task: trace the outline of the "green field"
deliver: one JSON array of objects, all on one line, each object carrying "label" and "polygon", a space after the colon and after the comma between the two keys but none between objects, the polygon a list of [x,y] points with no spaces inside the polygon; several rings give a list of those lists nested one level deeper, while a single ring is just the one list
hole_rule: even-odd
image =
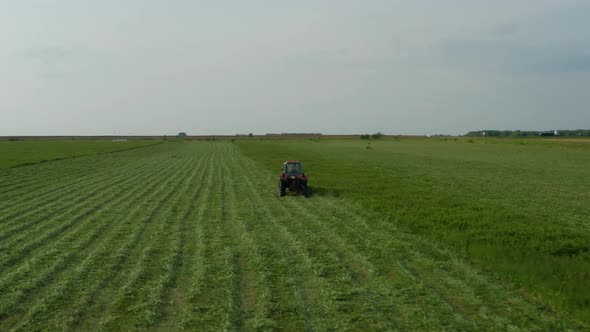
[{"label": "green field", "polygon": [[[0,168],[0,330],[174,330],[445,330],[492,331],[519,330],[587,330],[590,319],[589,263],[590,217],[590,144],[540,141],[403,139],[375,141],[323,140],[260,140],[165,143],[122,152],[98,154],[14,168]],[[277,195],[277,177],[283,159],[302,159],[314,193],[310,198]]]},{"label": "green field", "polygon": [[30,140],[12,141],[6,140],[0,142],[0,168],[11,167],[40,163],[50,161],[103,153],[126,150],[148,145],[158,144],[160,141],[133,140],[122,142],[114,142],[111,140]]}]

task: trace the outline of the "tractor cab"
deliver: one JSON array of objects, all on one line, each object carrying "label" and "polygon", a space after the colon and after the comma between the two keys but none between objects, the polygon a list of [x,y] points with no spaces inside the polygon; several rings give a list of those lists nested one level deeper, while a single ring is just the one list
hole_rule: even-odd
[{"label": "tractor cab", "polygon": [[302,194],[307,197],[309,193],[307,185],[308,178],[303,171],[302,166],[300,162],[296,160],[291,160],[283,162],[282,172],[279,179],[279,196],[285,196],[287,191]]},{"label": "tractor cab", "polygon": [[295,175],[295,176],[303,174],[302,170],[302,166],[300,162],[298,161],[286,161],[283,165],[283,173],[287,175]]}]

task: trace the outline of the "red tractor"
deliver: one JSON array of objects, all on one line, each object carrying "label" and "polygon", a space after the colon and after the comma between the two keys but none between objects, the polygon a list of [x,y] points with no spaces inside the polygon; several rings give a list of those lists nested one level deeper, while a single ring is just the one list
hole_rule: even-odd
[{"label": "red tractor", "polygon": [[308,179],[304,172],[303,172],[301,163],[296,160],[290,160],[285,162],[284,162],[281,175],[279,181],[279,194],[281,197],[286,195],[287,189],[291,192],[302,194],[306,197],[310,194],[307,185]]}]

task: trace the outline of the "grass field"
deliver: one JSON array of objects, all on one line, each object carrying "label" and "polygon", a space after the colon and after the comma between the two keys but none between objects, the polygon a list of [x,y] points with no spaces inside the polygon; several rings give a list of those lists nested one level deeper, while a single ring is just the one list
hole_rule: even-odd
[{"label": "grass field", "polygon": [[34,140],[12,141],[0,141],[0,168],[40,163],[54,160],[71,158],[86,155],[98,154],[131,149],[143,146],[160,143],[157,141],[133,140],[122,142],[113,142],[110,140]]},{"label": "grass field", "polygon": [[[409,140],[372,142],[337,140],[250,141],[240,142],[178,142],[0,170],[0,330],[127,330],[131,329],[248,330],[581,330],[588,329],[587,252],[584,248],[588,238],[588,149],[582,145],[568,146],[561,143],[476,143]],[[277,197],[277,175],[282,159],[298,158],[304,161],[315,192],[311,197]],[[535,275],[545,269],[577,279],[560,282]],[[532,262],[519,271],[514,261],[528,262],[523,255],[530,255]],[[581,292],[577,298],[572,286]]]},{"label": "grass field", "polygon": [[371,210],[382,214],[404,230],[421,235],[448,246],[474,264],[494,273],[518,287],[523,287],[546,299],[555,307],[572,312],[586,321],[590,321],[590,165],[590,144],[583,140],[562,141],[558,140],[456,139],[432,139],[365,141],[265,141],[254,144],[241,142],[242,151],[269,169],[283,160],[296,157],[306,161],[308,171],[316,177],[316,192],[352,200]]}]

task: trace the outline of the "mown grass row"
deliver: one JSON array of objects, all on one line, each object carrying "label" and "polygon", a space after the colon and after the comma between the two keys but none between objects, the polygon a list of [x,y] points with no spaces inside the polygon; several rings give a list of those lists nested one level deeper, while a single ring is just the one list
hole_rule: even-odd
[{"label": "mown grass row", "polygon": [[[79,193],[80,190],[86,187],[93,187],[98,184],[102,184],[107,174],[112,174],[107,177],[126,175],[128,169],[150,167],[143,158],[141,163],[131,163],[121,158],[111,161],[111,159],[105,160],[95,160],[98,158],[78,158],[83,161],[78,165],[74,171],[64,170],[58,170],[61,174],[61,176],[50,175],[46,176],[42,174],[33,180],[33,185],[24,185],[24,190],[20,193],[10,193],[10,199],[6,198],[0,206],[1,209],[9,211],[9,213],[1,217],[0,221],[0,225],[4,226],[5,220],[10,220],[14,222],[15,215],[21,218],[27,216],[22,212],[25,211],[29,214],[45,209],[49,206],[54,209],[58,203],[71,201],[71,193]],[[134,156],[147,156],[150,151],[146,151],[142,149],[141,153],[136,150]],[[95,163],[101,165],[98,169],[92,170]],[[35,201],[34,209],[31,209],[31,200]],[[48,183],[42,179],[50,178],[52,182]],[[16,181],[23,181],[22,177],[18,176]],[[135,170],[141,172],[141,168]]]},{"label": "mown grass row", "polygon": [[50,161],[68,159],[76,157],[91,155],[97,155],[114,152],[131,150],[147,146],[161,143],[161,141],[147,141],[133,140],[126,142],[113,142],[110,140],[26,140],[22,141],[0,141],[0,168],[9,167],[16,167],[24,165],[34,165]]},{"label": "mown grass row", "polygon": [[[52,163],[53,173],[33,172],[29,184],[26,176],[16,172],[13,177],[19,186],[10,190],[4,189],[0,190],[0,209],[10,211],[0,218],[0,227],[7,220],[14,220],[15,215],[22,218],[44,210],[56,208],[65,201],[71,198],[71,193],[76,193],[85,188],[101,185],[107,175],[109,178],[122,175],[130,168],[150,167],[145,162],[148,156],[155,157],[164,151],[157,152],[156,147],[146,147],[141,149],[98,157],[83,157],[68,161]],[[76,167],[70,168],[69,162],[76,162]],[[32,210],[30,204],[31,200],[36,202]],[[38,168],[33,166],[22,169]],[[138,163],[141,159],[142,163]]]},{"label": "mown grass row", "polygon": [[43,164],[29,166],[6,170],[0,169],[0,197],[3,202],[15,196],[19,196],[25,193],[31,193],[40,194],[45,191],[50,191],[65,184],[67,185],[69,181],[63,181],[79,177],[91,177],[98,173],[100,173],[106,169],[111,171],[118,166],[126,165],[130,162],[125,157],[137,158],[137,156],[146,156],[159,151],[156,146],[146,146],[132,151],[123,151],[115,153],[110,153],[98,156],[89,156],[81,157],[69,160],[64,160]]},{"label": "mown grass row", "polygon": [[234,305],[235,319],[234,326],[249,330],[256,329],[260,330],[278,328],[277,322],[272,318],[272,312],[276,310],[276,290],[271,289],[274,271],[273,262],[268,259],[269,244],[256,235],[260,235],[257,225],[252,225],[251,220],[263,220],[256,217],[256,207],[252,204],[254,197],[250,192],[241,190],[243,183],[248,181],[245,173],[232,155],[233,151],[228,149],[224,154],[221,161],[226,179],[236,179],[231,181],[226,181],[226,200],[228,204],[228,229],[233,235],[235,246],[234,251],[239,253],[234,260],[235,270],[241,272],[234,279],[233,287],[227,293],[232,296],[227,300]]},{"label": "mown grass row", "polygon": [[176,258],[177,265],[171,278],[170,290],[163,296],[161,310],[161,318],[157,323],[157,328],[163,330],[179,329],[184,326],[183,313],[190,307],[186,305],[189,296],[188,291],[197,287],[204,278],[203,264],[204,236],[201,222],[208,213],[211,194],[214,190],[213,183],[213,172],[216,159],[209,155],[207,162],[200,170],[200,177],[198,182],[194,184],[194,191],[186,203],[187,209],[180,219],[181,225],[178,233],[180,250]]},{"label": "mown grass row", "polygon": [[[22,269],[17,269],[14,277],[15,281],[21,279],[25,276],[30,276],[21,286],[25,289],[15,289],[14,303],[18,303],[21,307],[26,303],[22,298],[29,295],[39,296],[37,288],[41,285],[46,286],[48,282],[55,280],[57,275],[76,267],[75,263],[86,253],[99,245],[108,250],[110,245],[108,236],[123,224],[116,222],[125,215],[128,209],[135,207],[135,211],[140,211],[136,201],[151,190],[157,189],[159,184],[166,178],[158,178],[154,175],[166,176],[167,172],[159,173],[155,172],[153,176],[145,178],[145,174],[135,174],[133,190],[130,186],[127,194],[120,196],[114,191],[111,196],[104,197],[104,202],[111,206],[112,210],[104,210],[93,218],[86,219],[83,227],[78,227],[78,231],[63,235],[59,241],[48,241],[46,245],[50,247],[50,250],[40,251],[38,255],[32,255]],[[180,162],[176,161],[172,164],[180,165]],[[3,301],[3,304],[7,303],[9,308],[11,303]],[[170,166],[163,162],[163,167]],[[45,287],[40,291],[52,288]],[[119,234],[127,233],[119,230]],[[9,279],[7,287],[11,284]]]},{"label": "mown grass row", "polygon": [[[169,183],[163,187],[166,193],[166,201],[157,205],[157,209],[144,211],[148,216],[141,214],[143,228],[138,232],[134,233],[134,246],[128,250],[124,261],[120,264],[122,271],[118,272],[115,277],[95,295],[99,300],[91,303],[75,326],[85,329],[94,328],[98,325],[108,325],[123,320],[122,324],[130,324],[130,326],[145,324],[146,317],[149,318],[155,311],[141,310],[149,307],[145,302],[140,306],[136,306],[133,310],[136,316],[142,318],[137,322],[125,322],[125,315],[131,314],[126,310],[116,313],[113,307],[125,307],[132,296],[128,295],[141,289],[148,295],[153,295],[157,293],[143,285],[134,291],[133,284],[146,282],[150,277],[145,271],[160,263],[160,258],[156,257],[154,261],[150,261],[150,255],[155,253],[154,242],[160,242],[167,232],[161,229],[169,225],[167,220],[162,218],[170,213],[170,208],[175,206],[174,198],[179,187],[187,183],[186,173],[184,178],[180,177],[180,183]],[[204,162],[202,158],[199,163],[192,165],[188,162],[191,167],[196,167],[191,172],[195,172]],[[170,267],[170,260],[167,260],[168,264],[166,266]],[[137,314],[137,312],[143,313],[143,315]]]},{"label": "mown grass row", "polygon": [[[66,203],[65,207],[48,210],[44,215],[41,211],[38,217],[30,219],[15,217],[15,221],[10,220],[7,227],[1,227],[3,243],[0,250],[9,251],[15,256],[21,255],[37,248],[39,243],[44,243],[47,238],[64,235],[72,227],[80,227],[90,220],[91,216],[108,208],[94,202],[104,202],[106,197],[116,197],[121,200],[123,194],[138,186],[132,182],[137,179],[134,171],[138,168],[130,167],[119,177],[110,177],[106,176],[101,182],[105,185],[98,188],[86,187],[73,197],[65,198]],[[0,266],[5,265],[5,261],[0,261]],[[10,235],[14,235],[12,240]]]},{"label": "mown grass row", "polygon": [[[109,176],[109,174],[104,174],[93,182],[76,184],[66,192],[58,192],[49,202],[45,202],[41,199],[33,199],[24,203],[19,206],[21,209],[10,208],[0,227],[2,234],[2,240],[9,246],[8,240],[15,236],[14,242],[19,242],[24,238],[28,237],[34,232],[50,226],[51,221],[62,216],[69,218],[68,214],[70,214],[77,209],[88,206],[86,203],[95,200],[100,201],[100,197],[110,193],[113,187],[122,191],[128,189],[124,186],[134,179],[131,175],[140,167],[129,167],[120,174],[113,176]],[[35,208],[29,208],[32,203]]]},{"label": "mown grass row", "polygon": [[202,224],[201,231],[204,237],[201,257],[202,261],[198,277],[194,282],[188,293],[188,305],[183,318],[183,327],[204,327],[211,330],[221,330],[232,325],[233,318],[231,312],[231,301],[227,301],[228,288],[232,283],[232,275],[233,267],[231,257],[233,248],[231,239],[226,232],[227,216],[223,173],[218,152],[216,156],[213,175],[213,191],[210,197],[208,214],[203,216],[202,220],[196,221]]},{"label": "mown grass row", "polygon": [[117,291],[112,296],[113,300],[108,309],[103,315],[99,323],[103,329],[123,328],[130,319],[121,313],[125,312],[132,317],[133,325],[129,324],[129,328],[136,328],[149,326],[154,324],[158,313],[158,308],[164,291],[169,285],[173,271],[176,266],[180,248],[180,235],[181,217],[186,212],[179,212],[190,207],[186,200],[181,200],[183,194],[191,197],[189,189],[194,185],[193,179],[202,171],[201,163],[191,166],[186,174],[181,174],[180,183],[167,188],[166,205],[150,214],[145,223],[153,225],[138,247],[142,251],[137,251],[130,262],[123,269],[128,272],[120,275],[124,277],[124,283],[112,288]]},{"label": "mown grass row", "polygon": [[[272,213],[274,202],[262,199],[259,184],[252,181],[251,176],[243,166],[243,160],[238,159],[243,167],[236,167],[232,169],[233,177],[243,179],[232,188],[239,195],[250,199],[238,201],[240,215],[236,220],[240,221],[242,232],[248,234],[258,246],[254,252],[257,258],[254,267],[260,274],[256,284],[256,288],[262,288],[264,292],[257,291],[259,295],[256,299],[257,311],[252,325],[257,327],[264,326],[257,322],[268,322],[266,326],[283,329],[302,329],[328,327],[322,322],[329,317],[327,311],[331,306],[331,302],[321,292],[326,285],[314,279],[314,273],[310,258],[300,242],[295,239],[292,234],[283,227],[278,220],[287,218],[288,214],[278,216]],[[237,159],[234,152],[233,159]]]}]

